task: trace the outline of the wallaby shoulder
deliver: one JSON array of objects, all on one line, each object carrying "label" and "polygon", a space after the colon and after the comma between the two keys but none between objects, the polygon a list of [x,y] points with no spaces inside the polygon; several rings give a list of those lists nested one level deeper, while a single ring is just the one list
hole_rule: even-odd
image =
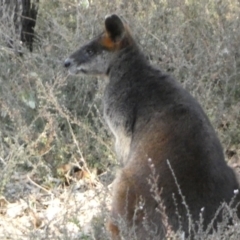
[{"label": "wallaby shoulder", "polygon": [[[109,73],[109,82],[105,90],[104,98],[105,114],[110,118],[114,116],[117,119],[125,118],[125,121],[129,123],[125,127],[133,126],[134,121],[146,118],[148,119],[159,116],[159,113],[165,112],[169,112],[169,114],[183,115],[185,116],[187,112],[196,114],[198,118],[203,118],[210,126],[210,124],[205,114],[199,104],[174,78],[169,75],[164,73],[159,69],[152,66],[138,48],[135,47],[131,48],[125,49],[114,58]],[[126,131],[133,130],[132,127]]]}]

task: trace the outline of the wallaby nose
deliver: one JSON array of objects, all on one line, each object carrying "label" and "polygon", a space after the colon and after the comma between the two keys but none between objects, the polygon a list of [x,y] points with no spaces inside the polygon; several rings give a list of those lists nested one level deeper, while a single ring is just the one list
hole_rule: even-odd
[{"label": "wallaby nose", "polygon": [[68,66],[69,68],[72,63],[72,60],[68,58],[68,60],[67,58],[64,62],[64,67],[68,68]]}]

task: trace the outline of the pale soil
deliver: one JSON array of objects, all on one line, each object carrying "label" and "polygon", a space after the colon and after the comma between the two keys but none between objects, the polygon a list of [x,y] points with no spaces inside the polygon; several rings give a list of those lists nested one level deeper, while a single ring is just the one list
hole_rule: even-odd
[{"label": "pale soil", "polygon": [[98,181],[94,180],[90,182],[86,180],[80,180],[68,187],[64,187],[60,186],[54,189],[48,190],[38,185],[28,176],[23,174],[15,173],[12,179],[11,183],[7,184],[6,189],[6,195],[0,199],[0,239],[93,239],[94,231],[92,225],[104,226],[104,219],[108,211],[109,201],[109,190]]}]

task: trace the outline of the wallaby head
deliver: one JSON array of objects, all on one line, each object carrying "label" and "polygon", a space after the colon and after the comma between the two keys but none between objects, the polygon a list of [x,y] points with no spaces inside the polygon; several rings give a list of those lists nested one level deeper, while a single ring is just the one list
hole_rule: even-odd
[{"label": "wallaby head", "polygon": [[108,69],[115,54],[120,50],[124,48],[133,43],[132,38],[127,28],[124,23],[117,15],[113,14],[105,18],[105,31],[75,52],[71,56],[65,60],[64,65],[69,71],[70,74],[76,74],[80,73],[89,74],[107,74]]}]

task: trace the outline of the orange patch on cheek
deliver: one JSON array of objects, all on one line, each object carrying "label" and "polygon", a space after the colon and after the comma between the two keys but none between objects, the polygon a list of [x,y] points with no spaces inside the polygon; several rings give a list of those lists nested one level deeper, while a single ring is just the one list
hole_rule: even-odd
[{"label": "orange patch on cheek", "polygon": [[116,49],[117,45],[116,43],[112,41],[110,37],[108,35],[104,35],[101,40],[101,45],[106,48],[110,50],[112,50]]}]

